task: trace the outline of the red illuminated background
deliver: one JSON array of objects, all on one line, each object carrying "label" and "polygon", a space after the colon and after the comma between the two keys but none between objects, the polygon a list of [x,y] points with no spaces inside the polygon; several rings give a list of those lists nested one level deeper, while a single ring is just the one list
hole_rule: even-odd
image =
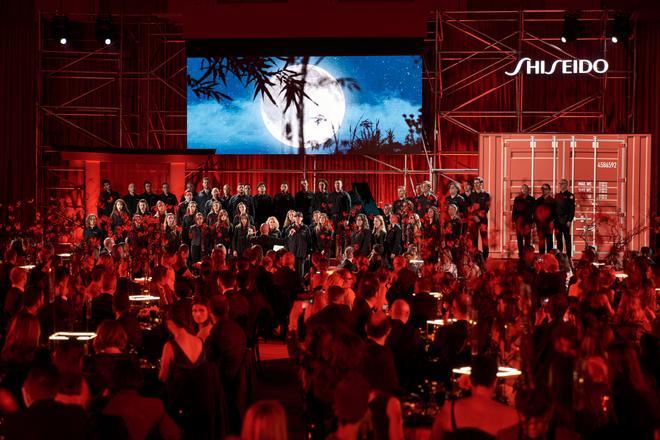
[{"label": "red illuminated background", "polygon": [[[54,198],[68,198],[72,207],[82,208],[91,187],[85,177],[85,152],[94,152],[99,176],[110,178],[121,193],[129,181],[174,179],[173,190],[178,195],[185,180],[199,179],[198,169],[213,176],[217,184],[266,181],[273,192],[281,180],[296,181],[302,174],[318,179],[341,175],[349,187],[354,180],[369,183],[377,203],[394,197],[396,186],[428,178],[429,164],[438,171],[432,176],[440,189],[447,177],[464,177],[477,172],[479,133],[496,132],[651,133],[653,146],[651,188],[657,188],[658,138],[660,134],[660,56],[660,29],[655,2],[549,1],[488,1],[348,0],[272,0],[118,1],[56,0],[12,2],[4,4],[1,46],[3,115],[0,124],[2,139],[1,203],[33,200],[42,207]],[[425,123],[435,143],[428,156],[368,157],[193,156],[182,160],[176,178],[164,154],[185,150],[185,43],[187,39],[288,38],[424,38],[425,73],[424,80]],[[581,58],[607,58],[611,69],[606,78],[506,77],[502,71],[511,69],[520,55],[551,59],[564,54]],[[58,10],[80,23],[78,47],[64,51],[43,33],[45,23]],[[121,27],[121,44],[99,50],[92,31],[97,13],[111,13]],[[635,35],[627,44],[612,45],[607,42],[608,19],[621,10],[635,13]],[[565,11],[581,10],[588,39],[562,47],[558,40]],[[652,215],[657,211],[658,191],[652,198]],[[148,160],[150,152],[158,153],[160,159]]]}]

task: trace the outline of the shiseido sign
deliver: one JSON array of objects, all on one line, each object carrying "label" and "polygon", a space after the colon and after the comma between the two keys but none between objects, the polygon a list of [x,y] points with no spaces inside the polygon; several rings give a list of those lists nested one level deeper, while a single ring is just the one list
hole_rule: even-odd
[{"label": "shiseido sign", "polygon": [[529,75],[551,75],[556,72],[563,74],[587,74],[592,73],[603,74],[608,71],[609,65],[605,59],[597,59],[593,61],[584,59],[556,60],[551,63],[547,63],[543,60],[538,60],[532,61],[531,58],[526,57],[520,59],[512,72],[504,72],[509,76],[515,76],[524,68],[525,73]]}]

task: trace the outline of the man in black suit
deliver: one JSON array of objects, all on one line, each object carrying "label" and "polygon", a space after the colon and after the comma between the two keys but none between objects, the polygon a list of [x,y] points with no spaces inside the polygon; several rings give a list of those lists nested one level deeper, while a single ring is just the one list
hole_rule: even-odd
[{"label": "man in black suit", "polygon": [[381,311],[376,311],[369,316],[366,326],[366,333],[368,338],[365,346],[364,363],[363,371],[368,372],[367,377],[373,390],[381,391],[395,394],[400,391],[400,386],[394,361],[391,350],[386,345],[387,338],[391,331],[391,324],[389,318]]},{"label": "man in black suit", "polygon": [[295,201],[295,209],[303,214],[303,219],[304,223],[308,225],[311,223],[312,213],[313,195],[308,189],[309,185],[307,180],[305,179],[300,181],[301,188],[296,194],[294,199]]},{"label": "man in black suit", "polygon": [[555,222],[554,226],[555,230],[555,236],[557,244],[557,248],[561,253],[566,247],[566,255],[570,258],[572,254],[571,229],[571,224],[574,218],[575,212],[575,196],[568,189],[568,179],[560,179],[560,191],[555,195],[556,209]]},{"label": "man in black suit", "polygon": [[516,231],[517,242],[519,258],[522,258],[524,248],[531,244],[531,230],[534,219],[535,200],[529,193],[529,188],[527,184],[522,184],[520,193],[514,199],[512,210],[512,222]]},{"label": "man in black suit", "polygon": [[338,179],[334,183],[335,191],[334,191],[328,195],[328,204],[330,217],[335,225],[340,221],[348,218],[351,210],[351,199],[348,193],[343,190],[343,184],[342,180]]},{"label": "man in black suit", "polygon": [[5,438],[9,440],[19,439],[24,440],[39,440],[43,439],[64,440],[82,440],[91,438],[91,425],[82,406],[62,404],[54,400],[59,387],[57,371],[52,367],[40,367],[31,369],[23,385],[22,391],[25,401],[26,408],[8,416],[2,430]]},{"label": "man in black suit", "polygon": [[293,196],[288,192],[288,182],[283,182],[280,187],[280,192],[276,194],[273,198],[273,202],[274,214],[277,218],[281,226],[283,227],[285,221],[286,215],[288,211],[294,209],[295,205],[295,201]]},{"label": "man in black suit", "polygon": [[393,202],[392,205],[393,209],[393,213],[401,216],[402,214],[403,208],[407,202],[410,202],[410,199],[406,195],[406,188],[402,186],[397,188],[398,199]]},{"label": "man in black suit", "polygon": [[266,187],[265,183],[261,182],[257,185],[258,194],[253,197],[254,211],[255,209],[254,217],[255,223],[258,225],[264,224],[269,216],[273,215],[273,200],[271,196],[266,193]]},{"label": "man in black suit", "polygon": [[115,318],[113,307],[113,297],[115,293],[117,284],[117,279],[115,274],[108,272],[104,272],[102,279],[102,293],[93,298],[91,304],[91,320],[92,328],[96,328],[103,320],[114,320]]},{"label": "man in black suit", "polygon": [[38,313],[42,331],[42,339],[46,342],[48,336],[57,331],[72,331],[75,320],[75,309],[68,297],[70,274],[67,268],[60,266],[55,269],[54,301],[41,308]]},{"label": "man in black suit", "polygon": [[317,211],[328,214],[329,213],[328,200],[329,194],[327,190],[328,186],[327,180],[321,179],[318,183],[318,191],[313,194],[312,207],[312,211]]},{"label": "man in black suit", "polygon": [[210,333],[205,342],[206,351],[209,361],[213,362],[218,365],[222,382],[227,395],[231,432],[240,432],[241,414],[243,409],[245,396],[241,392],[240,386],[242,382],[240,375],[244,368],[247,348],[247,337],[241,326],[229,318],[229,302],[222,294],[212,298],[211,309],[216,321]]},{"label": "man in black suit", "polygon": [[174,212],[174,210],[178,205],[177,197],[169,191],[169,183],[162,183],[162,192],[158,198],[165,203],[168,212]]},{"label": "man in black suit", "polygon": [[135,191],[135,183],[132,182],[128,184],[128,193],[121,198],[126,203],[126,207],[128,211],[131,216],[136,212],[138,202],[140,198]]},{"label": "man in black suit", "polygon": [[205,208],[207,201],[211,199],[212,195],[211,196],[211,191],[210,180],[208,176],[204,176],[202,180],[202,188],[197,194],[195,198],[199,210],[203,212]]},{"label": "man in black suit", "polygon": [[339,286],[330,286],[327,293],[329,303],[320,311],[313,315],[306,321],[306,327],[310,333],[314,327],[324,326],[332,330],[335,334],[342,330],[348,329],[348,325],[350,313],[350,308],[346,305],[342,303],[345,293],[343,288]]},{"label": "man in black suit", "polygon": [[392,329],[387,339],[386,344],[392,352],[399,380],[402,386],[409,389],[416,385],[422,361],[422,356],[424,352],[422,340],[419,330],[413,326],[409,324],[410,312],[410,306],[403,300],[399,299],[394,302],[391,307],[391,325]]},{"label": "man in black suit", "polygon": [[539,253],[542,254],[553,249],[553,226],[555,221],[556,209],[556,203],[554,198],[551,193],[551,189],[549,184],[546,183],[541,186],[542,191],[542,195],[536,199],[535,214],[534,214],[539,244]]},{"label": "man in black suit", "polygon": [[152,183],[148,180],[144,182],[144,192],[140,195],[140,199],[146,200],[148,205],[151,212],[154,212],[156,205],[159,200],[159,196],[152,191]]}]

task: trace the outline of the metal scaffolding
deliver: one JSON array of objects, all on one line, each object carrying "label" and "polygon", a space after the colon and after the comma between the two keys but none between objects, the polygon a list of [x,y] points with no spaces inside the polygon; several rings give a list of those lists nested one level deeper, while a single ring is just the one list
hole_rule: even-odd
[{"label": "metal scaffolding", "polygon": [[68,14],[71,36],[66,45],[59,44],[50,32],[54,13],[41,13],[39,17],[38,92],[36,132],[38,173],[38,201],[42,206],[49,200],[62,196],[62,191],[84,191],[84,180],[63,187],[55,182],[59,181],[57,156],[52,147],[62,146],[167,149],[184,149],[186,132],[186,68],[182,21],[179,16],[159,15],[110,15],[120,37],[109,46],[95,39],[96,14]]},{"label": "metal scaffolding", "polygon": [[[443,151],[458,151],[463,145],[455,144],[457,136],[474,140],[467,147],[476,150],[479,133],[491,131],[508,132],[563,131],[560,125],[551,125],[572,118],[588,119],[593,132],[619,131],[630,132],[634,122],[633,103],[635,38],[612,49],[607,32],[614,18],[614,11],[602,10],[580,11],[579,22],[585,31],[575,44],[560,44],[566,10],[520,10],[516,11],[436,11],[428,23],[427,47],[434,47],[434,58],[427,63],[436,70],[429,71],[426,78],[432,93],[433,139],[440,165]],[[604,75],[591,75],[594,87],[579,94],[578,99],[565,99],[560,108],[530,106],[529,95],[533,93],[524,75],[506,76],[504,72],[512,69],[520,59],[531,54],[546,60],[573,59],[583,58],[586,52],[590,57],[607,59],[610,54],[617,59],[610,62],[610,70]],[[608,108],[625,104],[624,122],[612,121],[617,115],[608,114]],[[493,98],[495,94],[499,95],[493,108],[472,108],[472,104]],[[513,103],[504,109],[502,102]]]}]

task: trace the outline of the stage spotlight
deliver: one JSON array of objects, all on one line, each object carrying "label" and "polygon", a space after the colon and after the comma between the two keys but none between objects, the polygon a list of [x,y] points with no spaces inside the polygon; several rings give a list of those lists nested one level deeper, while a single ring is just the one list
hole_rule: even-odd
[{"label": "stage spotlight", "polygon": [[580,23],[576,14],[570,14],[566,13],[564,17],[563,31],[560,39],[562,43],[566,43],[574,41],[578,39],[581,35],[582,28]]},{"label": "stage spotlight", "polygon": [[115,41],[117,37],[116,27],[112,21],[111,15],[99,15],[97,18],[95,30],[98,41],[103,42],[107,46],[111,45]]},{"label": "stage spotlight", "polygon": [[626,14],[619,14],[615,16],[612,27],[611,39],[612,43],[624,42],[628,40],[633,31],[633,26],[630,15]]},{"label": "stage spotlight", "polygon": [[53,40],[58,41],[61,45],[65,45],[68,43],[70,34],[70,25],[68,17],[60,15],[58,15],[53,18],[52,24],[52,28]]}]

